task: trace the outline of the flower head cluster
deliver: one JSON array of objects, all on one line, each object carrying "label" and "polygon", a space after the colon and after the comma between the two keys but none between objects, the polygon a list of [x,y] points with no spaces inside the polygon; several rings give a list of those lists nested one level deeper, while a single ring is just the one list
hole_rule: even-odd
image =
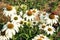
[{"label": "flower head cluster", "polygon": [[[17,15],[17,11],[14,6],[8,4],[7,6],[6,4],[6,6],[3,11],[4,12],[0,11],[1,12],[0,15],[0,24],[4,25],[3,26],[3,27],[0,31],[1,32],[0,39],[1,40],[10,40],[8,39],[13,37],[13,35],[17,35],[15,34],[19,32],[19,28],[21,27],[25,27],[25,25],[31,26],[33,28],[37,26],[39,29],[40,30],[44,30],[47,35],[53,35],[56,30],[57,27],[58,29],[59,24],[58,21],[58,17],[59,19],[58,15],[57,15],[50,13],[46,13],[45,11],[41,11],[37,9],[33,9],[35,8],[27,10],[26,11],[27,7],[26,5],[21,5],[21,9],[24,9],[20,11],[19,14],[20,15]],[[50,40],[48,37],[42,34],[36,36],[31,40]],[[23,11],[24,11],[24,12],[23,13]],[[56,26],[56,25],[57,25],[58,26]],[[1,27],[2,27],[2,26],[1,25]]]}]

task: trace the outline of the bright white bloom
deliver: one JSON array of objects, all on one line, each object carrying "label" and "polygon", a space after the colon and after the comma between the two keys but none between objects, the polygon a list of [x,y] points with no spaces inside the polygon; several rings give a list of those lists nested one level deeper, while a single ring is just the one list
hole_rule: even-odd
[{"label": "bright white bloom", "polygon": [[9,16],[7,15],[12,16],[16,14],[16,11],[15,6],[14,8],[13,5],[11,10],[4,9],[4,11],[3,11],[6,16]]},{"label": "bright white bloom", "polygon": [[24,16],[24,20],[25,18],[27,22],[29,19],[29,21],[33,21],[34,20],[34,16],[33,15],[29,16],[25,14]]},{"label": "bright white bloom", "polygon": [[2,36],[1,34],[0,39],[1,40],[9,40],[9,38],[5,36]]},{"label": "bright white bloom", "polygon": [[49,38],[42,34],[36,36],[31,40],[51,40]]},{"label": "bright white bloom", "polygon": [[17,26],[18,25],[10,22],[6,22],[8,23],[3,26],[3,30],[1,31],[5,31],[6,29],[6,36],[9,36],[7,37],[12,38],[13,35],[15,35],[15,33],[19,31],[19,30]]},{"label": "bright white bloom", "polygon": [[20,22],[24,20],[24,19],[21,18],[20,15],[13,15],[11,18],[12,23],[16,24],[19,28],[21,26]]},{"label": "bright white bloom", "polygon": [[34,16],[31,10],[27,11],[26,12],[24,15],[24,19],[27,21],[33,21],[34,20]]},{"label": "bright white bloom", "polygon": [[45,31],[48,32],[46,33],[51,35],[55,32],[55,28],[51,26],[47,26],[45,29]]},{"label": "bright white bloom", "polygon": [[11,21],[15,23],[16,21],[16,23],[21,21],[23,19],[19,16],[21,15],[15,15],[11,16]]},{"label": "bright white bloom", "polygon": [[53,24],[58,22],[58,18],[59,18],[57,15],[49,14],[49,16],[45,17],[46,23],[47,24],[53,25]]},{"label": "bright white bloom", "polygon": [[39,25],[39,29],[45,30],[46,26],[46,24],[44,23]]}]

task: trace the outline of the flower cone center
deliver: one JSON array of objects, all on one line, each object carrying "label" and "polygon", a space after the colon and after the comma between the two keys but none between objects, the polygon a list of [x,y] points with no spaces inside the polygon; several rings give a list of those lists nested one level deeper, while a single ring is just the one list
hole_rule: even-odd
[{"label": "flower cone center", "polygon": [[49,17],[50,19],[54,19],[55,18],[54,14],[50,14]]},{"label": "flower cone center", "polygon": [[21,21],[20,24],[23,24],[23,21]]},{"label": "flower cone center", "polygon": [[45,25],[42,25],[42,28],[45,28]]},{"label": "flower cone center", "polygon": [[52,31],[52,29],[50,28],[48,28],[48,31]]},{"label": "flower cone center", "polygon": [[31,16],[32,15],[32,11],[29,10],[27,13],[28,16]]},{"label": "flower cone center", "polygon": [[11,29],[15,26],[14,25],[10,23],[10,24],[7,25],[8,28]]},{"label": "flower cone center", "polygon": [[6,9],[9,11],[12,10],[12,6],[8,5],[7,5]]},{"label": "flower cone center", "polygon": [[18,17],[14,17],[14,20],[18,20]]}]

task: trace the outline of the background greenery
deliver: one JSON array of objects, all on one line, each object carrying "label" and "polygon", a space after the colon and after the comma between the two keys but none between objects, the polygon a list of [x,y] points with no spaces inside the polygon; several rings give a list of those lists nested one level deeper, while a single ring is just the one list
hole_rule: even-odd
[{"label": "background greenery", "polygon": [[42,10],[45,9],[46,11],[50,11],[50,12],[56,9],[60,1],[60,0],[1,0],[1,1],[12,4],[13,5],[19,6],[18,5],[20,6],[21,4],[25,4],[29,7],[27,7],[28,9],[35,8]]}]

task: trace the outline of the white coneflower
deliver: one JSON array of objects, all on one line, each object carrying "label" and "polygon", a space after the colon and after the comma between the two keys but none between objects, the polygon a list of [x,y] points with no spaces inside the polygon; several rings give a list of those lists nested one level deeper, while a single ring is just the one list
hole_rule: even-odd
[{"label": "white coneflower", "polygon": [[15,15],[11,16],[11,21],[14,22],[19,22],[23,19],[19,16],[21,15]]},{"label": "white coneflower", "polygon": [[58,16],[53,14],[51,14],[45,18],[46,20],[46,24],[48,24],[53,25],[53,24],[58,22]]},{"label": "white coneflower", "polygon": [[47,26],[45,29],[45,31],[48,32],[46,33],[51,35],[54,34],[55,30],[55,28],[51,26]]},{"label": "white coneflower", "polygon": [[39,25],[39,29],[45,30],[46,26],[46,24],[44,23]]},{"label": "white coneflower", "polygon": [[36,36],[31,40],[51,40],[49,38],[42,34]]},{"label": "white coneflower", "polygon": [[24,15],[24,19],[27,21],[33,21],[34,20],[34,16],[32,11],[30,10],[26,11],[26,13]]},{"label": "white coneflower", "polygon": [[7,5],[3,12],[6,16],[10,15],[8,16],[14,16],[12,15],[16,14],[16,10],[15,7],[11,6],[12,5]]},{"label": "white coneflower", "polygon": [[9,36],[7,37],[12,38],[13,35],[15,35],[15,33],[19,31],[18,27],[16,26],[18,25],[10,22],[6,22],[8,23],[3,26],[3,30],[2,31],[6,30],[6,36]]}]

